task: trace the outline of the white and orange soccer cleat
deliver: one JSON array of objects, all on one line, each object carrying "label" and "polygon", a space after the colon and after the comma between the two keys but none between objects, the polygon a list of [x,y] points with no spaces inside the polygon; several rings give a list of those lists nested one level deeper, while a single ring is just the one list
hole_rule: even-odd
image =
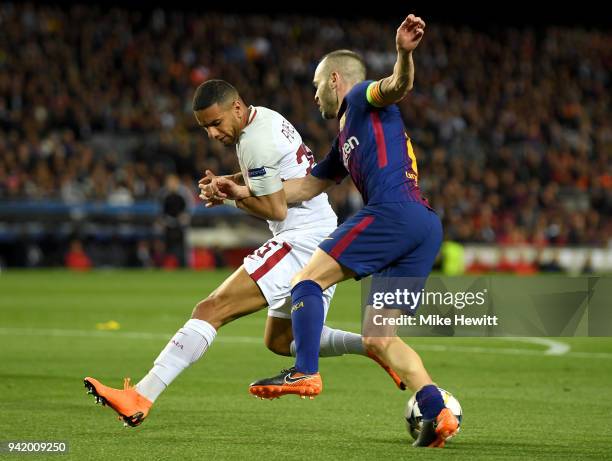
[{"label": "white and orange soccer cleat", "polygon": [[153,403],[147,399],[136,391],[135,387],[130,386],[130,378],[124,378],[124,390],[112,388],[104,385],[94,378],[86,377],[84,380],[84,384],[88,391],[88,394],[92,394],[95,398],[97,403],[107,405],[117,412],[120,420],[124,421],[124,425],[134,427],[140,425],[147,416]]}]

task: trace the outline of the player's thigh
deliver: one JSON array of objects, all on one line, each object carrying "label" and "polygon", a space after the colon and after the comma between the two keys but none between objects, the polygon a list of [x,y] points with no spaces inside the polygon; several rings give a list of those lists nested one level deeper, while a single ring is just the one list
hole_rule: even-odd
[{"label": "player's thigh", "polygon": [[[422,219],[427,224],[425,236],[407,252],[387,267],[376,273],[372,277],[362,329],[364,337],[381,338],[389,338],[396,335],[397,328],[396,321],[403,315],[414,316],[421,300],[420,294],[424,288],[442,241],[442,227],[437,214],[427,210],[427,217]],[[398,299],[392,295],[397,292],[411,294]]]},{"label": "player's thigh", "polygon": [[377,272],[388,265],[407,249],[405,227],[397,225],[397,210],[390,204],[378,204],[364,208],[347,220],[322,241],[319,247],[328,257],[336,262],[336,267],[342,267],[345,274],[351,274],[357,278],[361,278]]},{"label": "player's thigh", "polygon": [[[427,210],[426,221],[427,226],[425,236],[405,254],[375,276],[392,277],[404,277],[423,278],[423,281],[430,273],[436,258],[439,252],[443,238],[443,232],[441,223],[439,218],[434,212]],[[419,291],[422,287],[414,290]]]},{"label": "player's thigh", "polygon": [[249,275],[242,265],[233,273],[216,289],[206,298],[197,304],[193,312],[192,317],[202,319],[207,321],[217,328],[237,318],[257,311],[264,307],[267,303],[258,286]]},{"label": "player's thigh", "polygon": [[304,268],[297,273],[293,280],[293,285],[304,280],[311,280],[317,283],[324,290],[339,282],[355,277],[356,274],[350,269],[342,265],[321,249],[317,248],[309,261]]}]

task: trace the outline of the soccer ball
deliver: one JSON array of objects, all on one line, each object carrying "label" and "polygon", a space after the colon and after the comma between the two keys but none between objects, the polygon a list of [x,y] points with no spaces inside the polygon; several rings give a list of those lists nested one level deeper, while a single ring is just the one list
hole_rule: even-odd
[{"label": "soccer ball", "polygon": [[[405,411],[405,420],[407,429],[411,436],[416,440],[420,433],[422,426],[422,415],[417,403],[416,394],[411,397],[407,403]],[[459,431],[462,421],[462,409],[457,399],[450,393],[442,388],[438,388],[443,396],[445,406],[449,408],[457,418],[459,423]]]}]

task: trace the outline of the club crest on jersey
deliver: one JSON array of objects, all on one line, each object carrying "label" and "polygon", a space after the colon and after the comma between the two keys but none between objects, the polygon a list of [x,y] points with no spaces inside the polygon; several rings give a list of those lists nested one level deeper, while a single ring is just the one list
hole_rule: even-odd
[{"label": "club crest on jersey", "polygon": [[248,172],[248,176],[249,178],[253,178],[263,176],[267,173],[266,172],[265,167],[259,167],[261,168],[249,169]]},{"label": "club crest on jersey", "polygon": [[342,147],[343,161],[344,165],[348,170],[348,163],[352,152],[359,144],[359,140],[355,136],[351,136],[343,145]]}]

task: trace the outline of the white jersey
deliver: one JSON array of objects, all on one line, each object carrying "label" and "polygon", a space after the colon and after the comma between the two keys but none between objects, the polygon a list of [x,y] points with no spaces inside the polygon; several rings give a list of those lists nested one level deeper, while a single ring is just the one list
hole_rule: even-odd
[{"label": "white jersey", "polygon": [[[314,157],[310,150],[303,143],[300,134],[281,114],[267,108],[250,106],[249,122],[242,132],[236,146],[239,163],[246,184],[254,196],[270,195],[282,189],[282,181],[306,176],[314,165]],[[327,194],[323,193],[310,200],[288,206],[287,218],[282,221],[267,221],[274,236],[289,230],[300,230],[312,228],[334,230],[337,225],[337,218],[329,203]]]}]

